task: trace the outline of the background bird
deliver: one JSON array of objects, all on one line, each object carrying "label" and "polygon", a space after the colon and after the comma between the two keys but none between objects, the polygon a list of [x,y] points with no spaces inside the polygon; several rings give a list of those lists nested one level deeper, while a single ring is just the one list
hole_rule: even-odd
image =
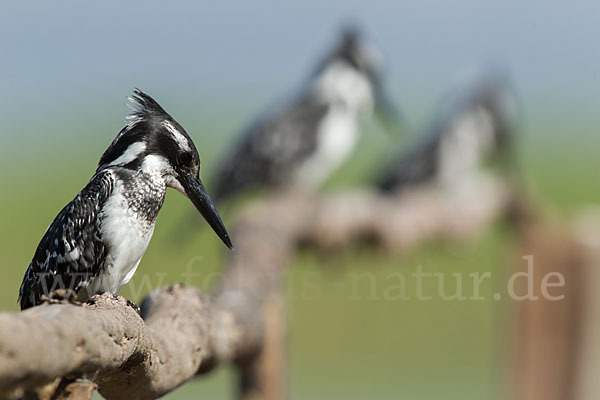
[{"label": "background bird", "polygon": [[218,201],[250,188],[273,188],[298,185],[305,188],[315,188],[325,180],[350,154],[357,142],[359,133],[358,124],[361,114],[369,115],[374,108],[387,121],[397,120],[397,113],[383,91],[381,61],[376,49],[366,42],[354,27],[344,30],[340,41],[318,66],[304,89],[289,103],[252,125],[237,144],[221,163],[215,177],[215,196]]},{"label": "background bird", "polygon": [[467,84],[462,83],[458,89],[453,90],[442,99],[437,117],[431,128],[417,144],[406,152],[401,152],[384,170],[377,179],[377,184],[382,191],[397,192],[419,185],[428,184],[439,184],[448,187],[456,186],[466,177],[494,160],[509,168],[515,168],[514,150],[512,145],[517,116],[516,98],[506,75],[498,71],[487,71],[479,74]]},{"label": "background bird", "polygon": [[150,241],[158,213],[163,203],[167,186],[176,189],[188,197],[227,246],[232,247],[229,236],[199,177],[200,160],[194,143],[183,128],[154,100],[137,89],[130,100],[135,109],[128,118],[124,127],[101,157],[98,168],[89,182],[68,205],[64,207],[47,229],[24,276],[19,295],[21,310],[39,304],[44,296],[56,289],[72,289],[77,293],[78,299],[84,301],[97,292],[118,292],[132,277]]}]

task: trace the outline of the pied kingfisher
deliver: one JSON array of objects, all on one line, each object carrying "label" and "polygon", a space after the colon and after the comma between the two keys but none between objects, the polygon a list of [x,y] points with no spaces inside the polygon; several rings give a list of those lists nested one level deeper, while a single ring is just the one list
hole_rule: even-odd
[{"label": "pied kingfisher", "polygon": [[517,118],[517,109],[515,97],[506,75],[495,70],[489,70],[478,74],[467,84],[449,93],[441,102],[440,110],[432,126],[420,142],[393,160],[378,178],[378,186],[383,191],[396,193],[418,185],[435,184],[448,188],[456,187],[466,177],[494,159],[504,162],[507,168],[513,168],[515,162],[512,145],[512,138]]},{"label": "pied kingfisher", "polygon": [[385,122],[396,122],[399,115],[383,92],[381,57],[377,50],[364,40],[355,28],[344,29],[340,41],[319,65],[305,89],[289,103],[269,114],[251,126],[234,148],[222,161],[215,176],[215,197],[218,201],[250,188],[274,188],[284,186],[318,187],[350,154],[357,142],[359,133],[358,124],[360,115],[369,115],[374,108]]},{"label": "pied kingfisher", "polygon": [[83,302],[97,292],[117,292],[132,278],[152,236],[158,212],[163,204],[167,187],[175,188],[189,198],[226,245],[232,247],[229,236],[199,177],[200,161],[195,145],[184,130],[154,99],[137,89],[130,99],[135,111],[127,118],[125,127],[121,130],[100,159],[98,168],[89,182],[57,216],[47,229],[24,276],[19,295],[21,310],[42,303],[42,297],[57,289],[72,289]]}]

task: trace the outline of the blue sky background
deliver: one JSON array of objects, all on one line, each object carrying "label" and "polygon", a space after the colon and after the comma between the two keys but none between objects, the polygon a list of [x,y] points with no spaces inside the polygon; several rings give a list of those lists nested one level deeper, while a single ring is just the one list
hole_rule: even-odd
[{"label": "blue sky background", "polygon": [[333,41],[341,24],[348,20],[358,21],[386,54],[389,65],[391,92],[416,124],[432,108],[435,101],[461,71],[482,63],[500,63],[512,72],[531,123],[564,126],[565,130],[575,122],[595,127],[600,121],[597,111],[600,76],[600,55],[595,44],[600,34],[600,6],[598,2],[498,1],[459,0],[455,1],[366,1],[342,0],[289,2],[256,0],[251,2],[133,1],[129,2],[107,1],[85,4],[79,1],[13,2],[0,5],[0,47],[3,53],[0,70],[0,114],[2,138],[36,139],[51,131],[53,135],[78,135],[93,123],[116,134],[127,110],[123,106],[126,96],[137,86],[153,95],[187,127],[209,125],[216,115],[236,115],[228,129],[232,129],[300,84],[315,62]]}]

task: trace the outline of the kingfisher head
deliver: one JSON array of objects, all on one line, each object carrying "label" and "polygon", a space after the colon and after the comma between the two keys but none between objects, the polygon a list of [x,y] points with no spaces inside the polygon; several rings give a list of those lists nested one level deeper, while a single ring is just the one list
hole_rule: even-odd
[{"label": "kingfisher head", "polygon": [[495,70],[483,75],[474,83],[472,94],[470,100],[472,104],[476,104],[481,108],[486,110],[492,117],[495,131],[497,136],[501,139],[516,127],[519,121],[519,108],[516,94],[508,73],[502,70],[495,71]]},{"label": "kingfisher head", "polygon": [[221,239],[228,247],[232,248],[231,240],[223,223],[199,176],[200,160],[196,147],[184,128],[178,123],[150,96],[137,89],[129,99],[134,110],[126,120],[126,126],[122,129],[102,156],[99,162],[98,171],[111,167],[121,167],[148,174],[154,178],[162,180],[166,186],[176,189],[190,199],[194,205]]},{"label": "kingfisher head", "polygon": [[442,102],[443,107],[439,115],[457,115],[468,113],[478,112],[486,118],[491,126],[497,140],[501,141],[517,127],[520,119],[517,95],[508,72],[504,69],[496,65],[489,66],[485,65],[466,71],[460,75],[447,95],[446,101]]},{"label": "kingfisher head", "polygon": [[317,69],[315,76],[316,87],[320,94],[329,101],[340,102],[350,107],[358,109],[370,109],[374,107],[380,117],[387,122],[398,122],[399,114],[395,106],[389,99],[383,85],[384,76],[382,55],[375,46],[366,40],[357,27],[348,25],[343,31],[337,44],[321,63]]}]

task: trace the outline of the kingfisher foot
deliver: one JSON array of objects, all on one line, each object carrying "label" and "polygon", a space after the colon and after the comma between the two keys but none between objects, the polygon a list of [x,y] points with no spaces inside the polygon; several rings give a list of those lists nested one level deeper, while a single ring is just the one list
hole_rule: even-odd
[{"label": "kingfisher foot", "polygon": [[134,309],[137,313],[141,315],[141,309],[137,304],[133,302],[128,299],[125,300],[127,300],[127,304]]}]

